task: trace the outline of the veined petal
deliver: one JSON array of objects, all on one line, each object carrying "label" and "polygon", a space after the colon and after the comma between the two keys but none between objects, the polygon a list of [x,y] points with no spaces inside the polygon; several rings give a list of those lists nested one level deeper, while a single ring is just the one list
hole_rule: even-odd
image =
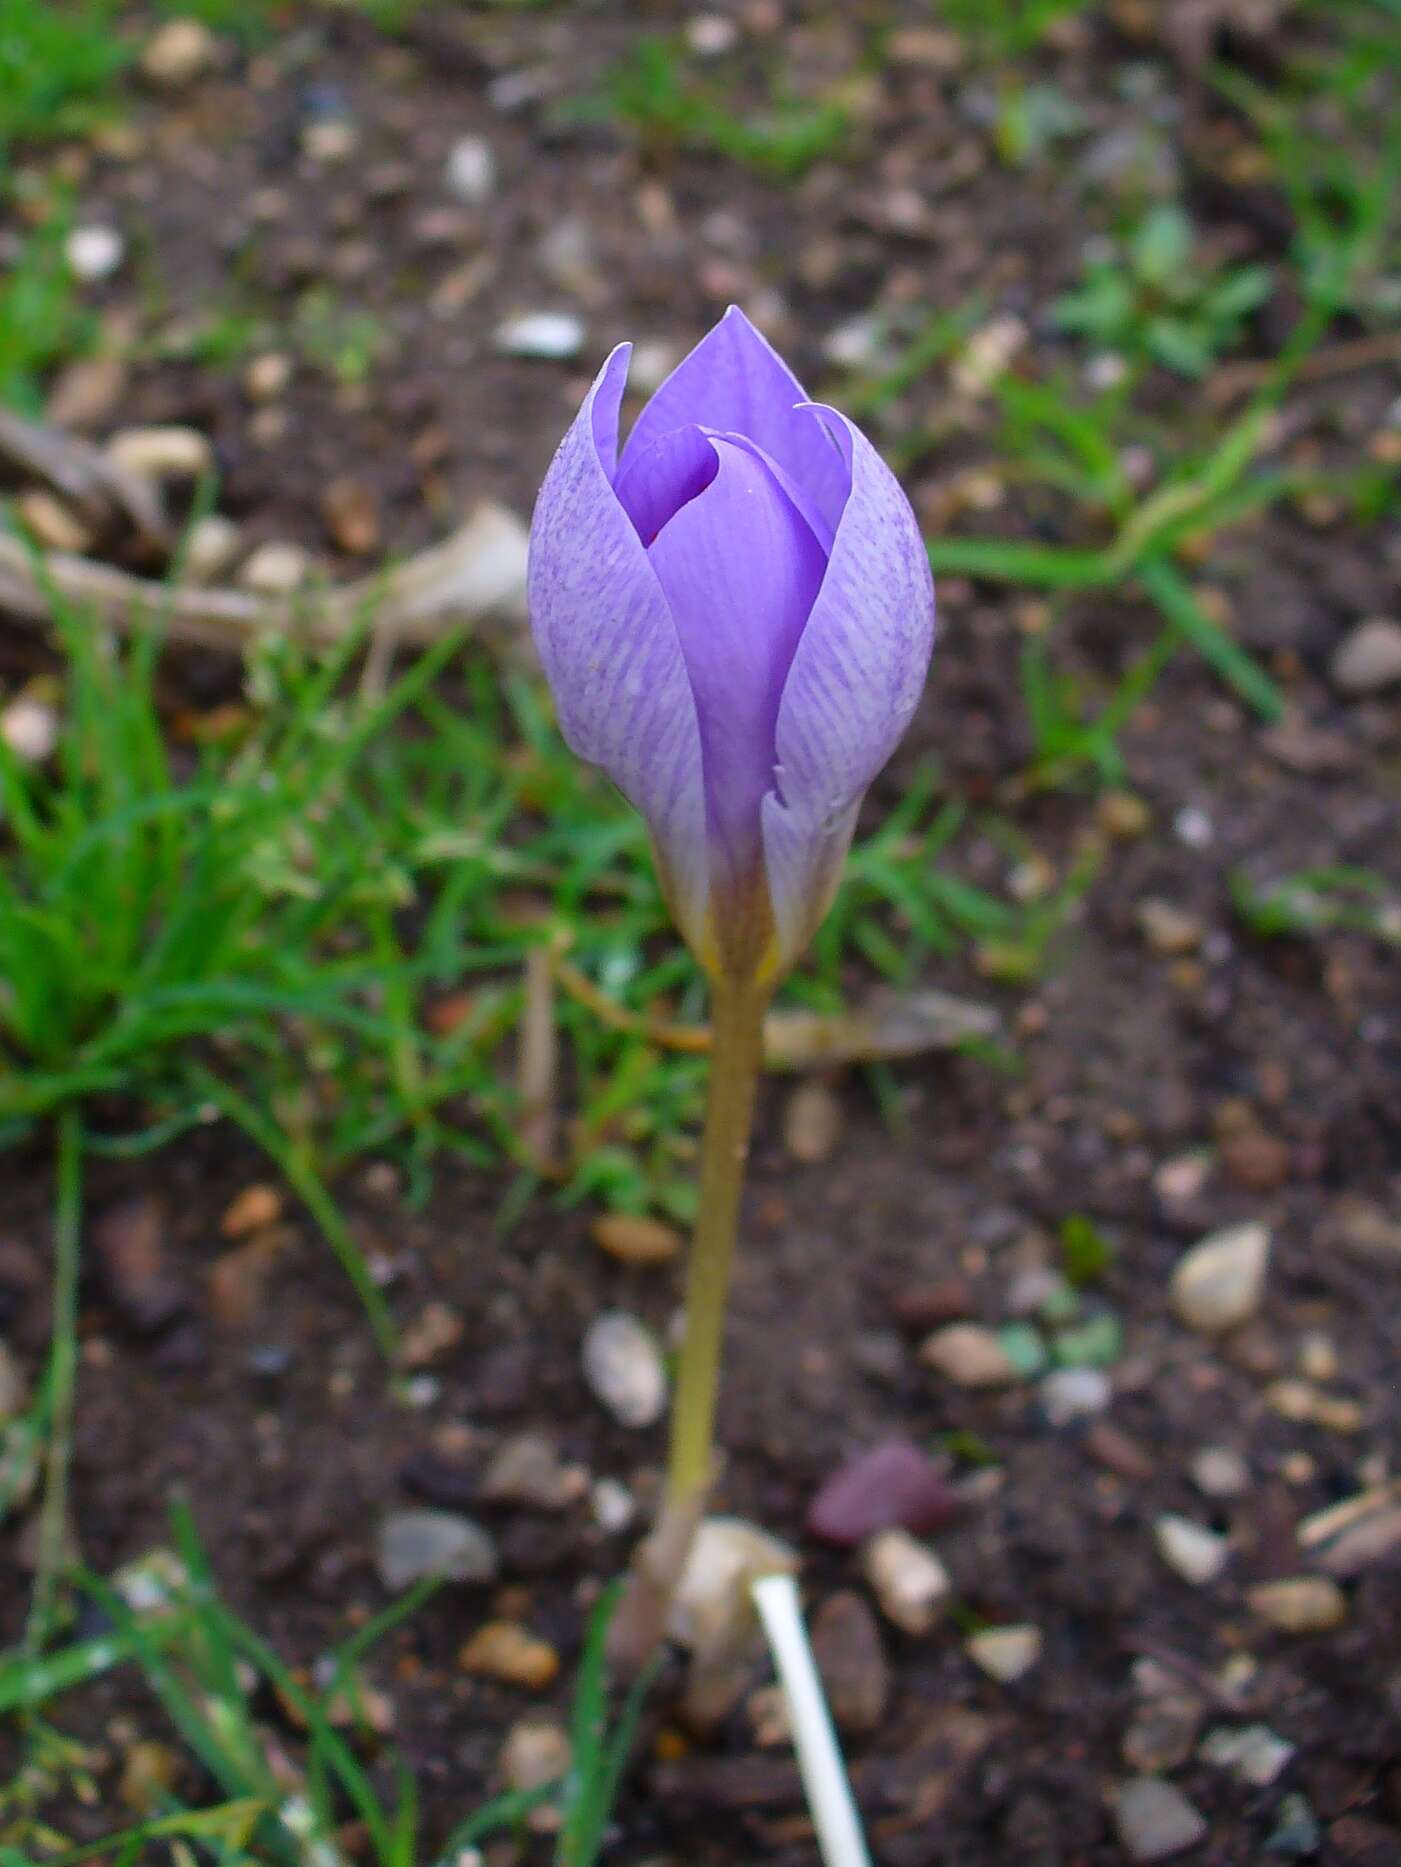
[{"label": "veined petal", "polygon": [[622,451],[621,466],[625,472],[636,456],[668,432],[690,425],[743,435],[765,450],[817,505],[829,534],[835,532],[850,486],[849,462],[833,441],[790,368],[738,307],[733,306],[671,373],[643,409]]},{"label": "veined petal", "polygon": [[602,768],[646,819],[656,846],[664,884],[683,932],[695,943],[703,937],[708,886],[700,729],[677,625],[642,541],[612,487],[611,470],[630,345],[620,345],[608,358],[553,460],[536,504],[530,539],[528,594],[534,633],[565,738],[578,755]]},{"label": "veined petal", "polygon": [[850,464],[851,492],[838,526],[825,577],[790,665],[776,720],[777,784],[763,804],[764,855],[784,960],[796,957],[829,906],[863,794],[898,744],[923,690],[933,641],[934,593],[927,553],[912,510],[896,479],[856,426],[832,409],[814,408]]},{"label": "veined petal", "polygon": [[712,855],[731,876],[754,869],[761,851],[761,801],[773,787],[779,705],[792,660],[826,570],[826,557],[811,530],[760,455],[720,437],[709,438],[719,467],[707,488],[675,514],[648,551],[674,616],[699,719],[701,760]]}]

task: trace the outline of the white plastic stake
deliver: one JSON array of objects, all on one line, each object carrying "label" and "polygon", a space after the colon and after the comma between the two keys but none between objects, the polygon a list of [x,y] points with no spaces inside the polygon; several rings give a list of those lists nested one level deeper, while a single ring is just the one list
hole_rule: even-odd
[{"label": "white plastic stake", "polygon": [[825,1867],[872,1867],[820,1679],[803,1622],[796,1583],[790,1574],[772,1574],[755,1581],[751,1591],[769,1644],[788,1709],[795,1751]]}]

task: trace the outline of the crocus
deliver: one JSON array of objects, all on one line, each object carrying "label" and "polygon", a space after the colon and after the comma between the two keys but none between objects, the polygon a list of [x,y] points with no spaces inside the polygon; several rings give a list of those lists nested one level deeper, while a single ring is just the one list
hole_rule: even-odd
[{"label": "crocus", "polygon": [[529,601],[536,639],[568,744],[612,778],[647,821],[672,915],[709,973],[771,983],[791,966],[829,907],[863,795],[903,734],[924,683],[933,638],[934,596],[926,552],[908,500],[865,436],[839,411],[810,401],[789,368],[739,309],[732,307],[650,398],[619,453],[618,426],[631,346],[619,345],[606,361],[558,451],[539,495],[530,538]]}]

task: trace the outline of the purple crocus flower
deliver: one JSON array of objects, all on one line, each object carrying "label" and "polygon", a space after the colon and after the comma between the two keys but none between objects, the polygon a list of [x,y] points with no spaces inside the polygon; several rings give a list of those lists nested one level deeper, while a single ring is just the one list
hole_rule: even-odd
[{"label": "purple crocus flower", "polygon": [[631,346],[622,344],[609,356],[558,451],[539,495],[530,537],[529,598],[534,631],[565,737],[577,754],[604,769],[648,821],[668,902],[681,929],[709,971],[772,980],[792,964],[830,905],[862,796],[902,735],[922,689],[933,640],[934,594],[926,552],[907,498],[863,434],[840,412],[810,402],[789,368],[739,309],[732,307],[651,397],[618,455],[618,422]]}]

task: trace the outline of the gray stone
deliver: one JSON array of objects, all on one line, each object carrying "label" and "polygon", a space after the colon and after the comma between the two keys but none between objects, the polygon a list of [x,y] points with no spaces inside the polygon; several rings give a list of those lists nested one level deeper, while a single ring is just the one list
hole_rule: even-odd
[{"label": "gray stone", "polygon": [[1040,1629],[1027,1623],[986,1629],[970,1636],[966,1644],[968,1655],[981,1670],[999,1683],[1011,1684],[1023,1677],[1039,1660],[1043,1647],[1043,1636]]},{"label": "gray stone", "polygon": [[891,1623],[913,1636],[928,1632],[949,1606],[952,1596],[952,1582],[943,1564],[934,1552],[902,1529],[892,1528],[873,1536],[863,1549],[863,1570],[882,1610]]},{"label": "gray stone", "polygon": [[578,355],[585,341],[586,328],[582,320],[572,313],[541,310],[509,318],[496,328],[495,347],[509,355],[540,360],[568,360]]},{"label": "gray stone", "polygon": [[444,179],[448,190],[458,199],[470,205],[480,205],[490,198],[494,188],[496,176],[495,160],[491,146],[483,137],[468,135],[458,140],[450,151],[445,168]]},{"label": "gray stone", "polygon": [[1057,1369],[1043,1379],[1038,1389],[1038,1396],[1047,1421],[1054,1427],[1063,1427],[1102,1412],[1107,1408],[1112,1397],[1111,1383],[1102,1370],[1089,1367]]},{"label": "gray stone", "polygon": [[1206,1496],[1217,1499],[1235,1498],[1245,1494],[1250,1484],[1249,1468],[1244,1458],[1232,1448],[1208,1445],[1194,1454],[1188,1467],[1193,1483]]},{"label": "gray stone", "polygon": [[1227,1539],[1185,1517],[1172,1513],[1165,1513],[1154,1522],[1154,1540],[1162,1560],[1181,1578],[1194,1586],[1206,1586],[1220,1575],[1229,1557],[1230,1547]]},{"label": "gray stone", "polygon": [[1122,1784],[1113,1797],[1114,1822],[1121,1842],[1131,1861],[1151,1863],[1167,1859],[1202,1841],[1208,1829],[1202,1815],[1180,1790],[1168,1783],[1149,1777],[1139,1777]]},{"label": "gray stone", "polygon": [[376,1563],[383,1585],[397,1593],[428,1576],[441,1575],[453,1582],[484,1584],[494,1580],[499,1566],[495,1546],[489,1534],[476,1521],[457,1513],[427,1509],[410,1509],[392,1513],[380,1523],[376,1541]]},{"label": "gray stone", "polygon": [[1203,1762],[1228,1771],[1246,1786],[1263,1789],[1274,1783],[1296,1754],[1296,1748],[1264,1724],[1257,1723],[1242,1727],[1219,1727],[1206,1734],[1198,1753]]}]

